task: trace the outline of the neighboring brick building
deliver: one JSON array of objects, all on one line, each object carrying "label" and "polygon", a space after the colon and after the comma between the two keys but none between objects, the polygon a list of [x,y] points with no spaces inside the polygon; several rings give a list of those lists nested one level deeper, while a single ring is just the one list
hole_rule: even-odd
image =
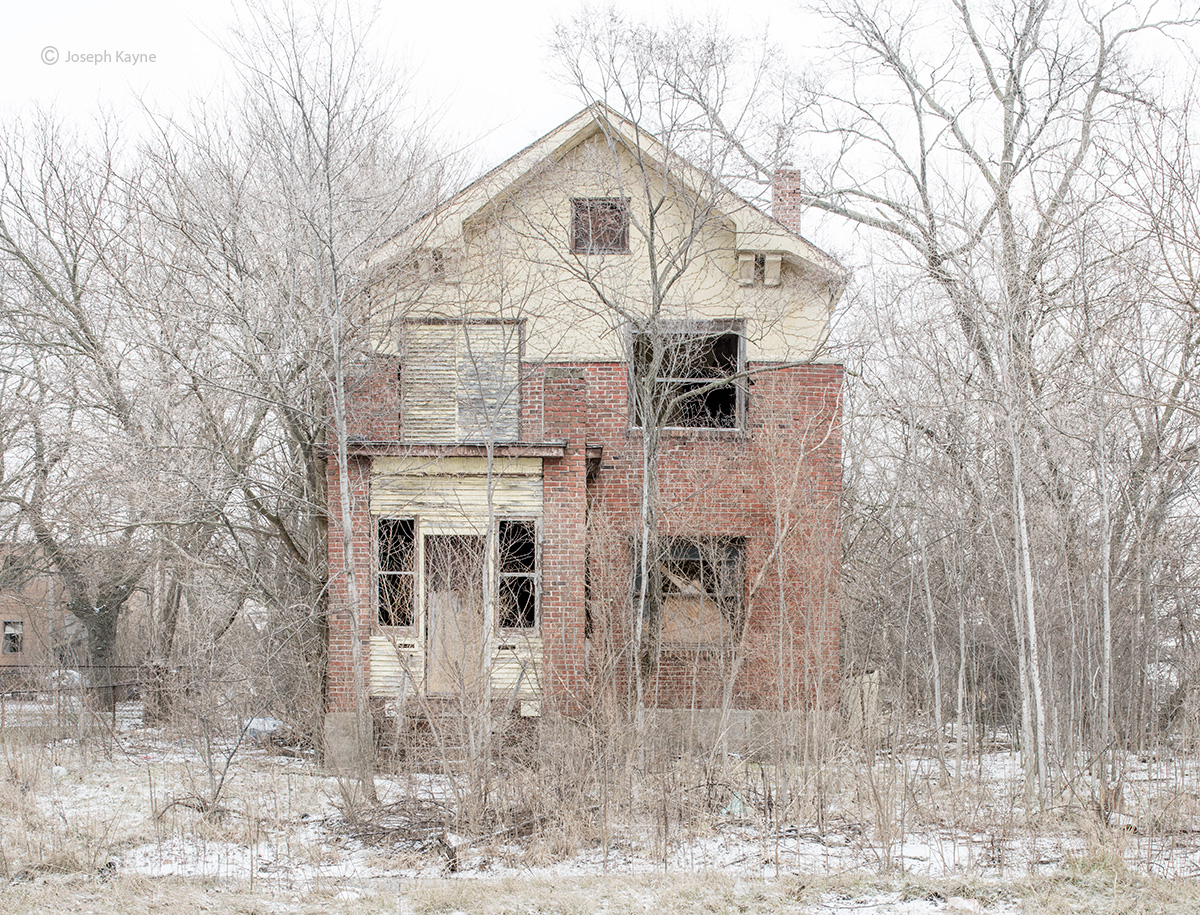
[{"label": "neighboring brick building", "polygon": [[24,563],[28,551],[14,551],[6,545],[0,545],[0,691],[15,688],[21,676],[43,678],[48,668],[61,664],[80,649],[82,640],[81,625],[64,609],[59,582],[50,573],[30,571]]},{"label": "neighboring brick building", "polygon": [[[399,706],[416,695],[487,699],[493,712],[581,711],[604,694],[633,700],[638,669],[646,708],[789,710],[833,688],[838,666],[842,367],[816,361],[845,278],[840,266],[794,232],[793,173],[779,175],[774,209],[785,225],[730,193],[607,110],[592,107],[454,196],[376,260],[389,277],[371,296],[378,355],[354,386],[347,411],[353,517],[345,520],[331,495],[329,712],[352,711],[352,668],[340,524],[351,524],[361,598],[358,611],[371,697]],[[641,534],[646,440],[657,455],[657,537]],[[329,493],[338,493],[340,469],[330,451]],[[653,553],[641,562],[643,538]]]}]

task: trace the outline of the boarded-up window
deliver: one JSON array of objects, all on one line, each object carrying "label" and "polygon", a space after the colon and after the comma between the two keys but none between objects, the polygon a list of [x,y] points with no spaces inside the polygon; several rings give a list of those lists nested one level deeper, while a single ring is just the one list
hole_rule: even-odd
[{"label": "boarded-up window", "polygon": [[402,434],[406,442],[501,442],[517,440],[519,408],[520,326],[516,322],[407,324],[401,342],[401,390]]},{"label": "boarded-up window", "polygon": [[378,621],[381,626],[392,627],[409,627],[415,624],[415,522],[411,519],[380,518],[377,523],[378,567],[377,575],[378,587]]},{"label": "boarded-up window", "polygon": [[667,538],[658,569],[661,587],[662,640],[665,645],[712,647],[727,645],[739,634],[742,626],[743,562],[744,545],[741,540],[721,539],[696,541],[679,538]]}]

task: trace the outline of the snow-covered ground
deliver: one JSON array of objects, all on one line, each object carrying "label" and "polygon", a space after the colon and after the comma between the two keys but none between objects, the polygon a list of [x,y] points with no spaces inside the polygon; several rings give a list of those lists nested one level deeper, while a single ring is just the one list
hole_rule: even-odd
[{"label": "snow-covered ground", "polygon": [[[308,760],[276,755],[246,741],[238,745],[180,731],[144,727],[137,704],[122,704],[111,717],[88,721],[82,710],[8,701],[0,734],[0,912],[34,911],[63,894],[97,913],[109,911],[121,894],[171,885],[186,895],[233,893],[271,901],[265,911],[304,911],[333,899],[344,911],[455,911],[455,885],[476,902],[542,898],[550,887],[575,888],[555,911],[671,910],[694,896],[696,911],[764,911],[900,913],[1025,911],[1035,891],[1011,896],[1004,887],[1069,876],[1073,886],[1096,872],[1131,881],[1165,877],[1186,888],[1200,876],[1200,773],[1195,759],[1163,757],[1128,760],[1121,806],[1106,826],[1090,808],[1087,788],[1067,785],[1052,809],[1035,814],[1026,809],[1016,754],[1002,748],[973,759],[961,786],[939,782],[932,759],[921,757],[832,760],[825,778],[821,828],[799,815],[772,822],[733,789],[729,803],[714,814],[658,822],[651,804],[639,821],[596,823],[596,815],[563,818],[590,824],[571,833],[552,824],[519,839],[504,831],[482,836],[447,836],[451,792],[445,777],[419,773],[378,779],[379,808],[347,818],[344,785]],[[464,902],[461,911],[494,909]],[[446,843],[455,846],[453,874]]]}]

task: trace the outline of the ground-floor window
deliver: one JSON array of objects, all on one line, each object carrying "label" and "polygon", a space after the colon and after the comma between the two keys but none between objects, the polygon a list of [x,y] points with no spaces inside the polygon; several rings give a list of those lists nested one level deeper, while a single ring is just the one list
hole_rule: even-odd
[{"label": "ground-floor window", "polygon": [[[439,533],[437,524],[422,525],[420,518],[379,518],[376,524],[377,621],[380,628],[415,628],[421,624],[419,608],[433,594],[456,593],[469,604],[477,603],[470,595],[476,594],[480,608],[485,587],[493,587],[496,629],[510,631],[528,631],[538,628],[539,582],[539,553],[536,521],[532,519],[498,519],[490,537]],[[488,572],[488,556],[493,556],[493,575]]]},{"label": "ground-floor window", "polygon": [[744,564],[744,541],[740,539],[692,539],[669,536],[663,543],[658,565],[662,626],[661,635],[664,646],[717,647],[728,645],[740,635],[743,618]]},{"label": "ground-floor window", "polygon": [[415,539],[416,523],[414,519],[400,519],[380,518],[377,524],[377,543],[378,563],[377,580],[379,625],[387,627],[412,627],[415,623],[415,610],[416,588],[415,562],[416,548]]},{"label": "ground-floor window", "polygon": [[538,587],[538,554],[535,522],[527,520],[500,520],[497,527],[498,559],[498,624],[501,629],[530,630],[537,626]]},{"label": "ground-floor window", "polygon": [[2,654],[20,654],[23,650],[23,634],[24,625],[23,621],[3,621]]}]

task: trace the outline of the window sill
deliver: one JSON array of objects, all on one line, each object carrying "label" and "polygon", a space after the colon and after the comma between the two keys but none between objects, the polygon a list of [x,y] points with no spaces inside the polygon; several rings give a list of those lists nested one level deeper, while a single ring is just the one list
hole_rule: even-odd
[{"label": "window sill", "polygon": [[733,644],[695,643],[669,643],[660,646],[660,653],[671,655],[707,655],[727,657],[731,657],[734,652]]},{"label": "window sill", "polygon": [[382,637],[397,644],[397,647],[416,648],[419,640],[418,634],[412,626],[389,626],[377,624],[372,635]]},{"label": "window sill", "polygon": [[[751,436],[749,429],[738,427],[682,427],[666,426],[659,431],[665,438],[701,441],[748,441]],[[640,437],[643,428],[639,426],[633,426],[628,429],[627,435],[632,439]]]}]

